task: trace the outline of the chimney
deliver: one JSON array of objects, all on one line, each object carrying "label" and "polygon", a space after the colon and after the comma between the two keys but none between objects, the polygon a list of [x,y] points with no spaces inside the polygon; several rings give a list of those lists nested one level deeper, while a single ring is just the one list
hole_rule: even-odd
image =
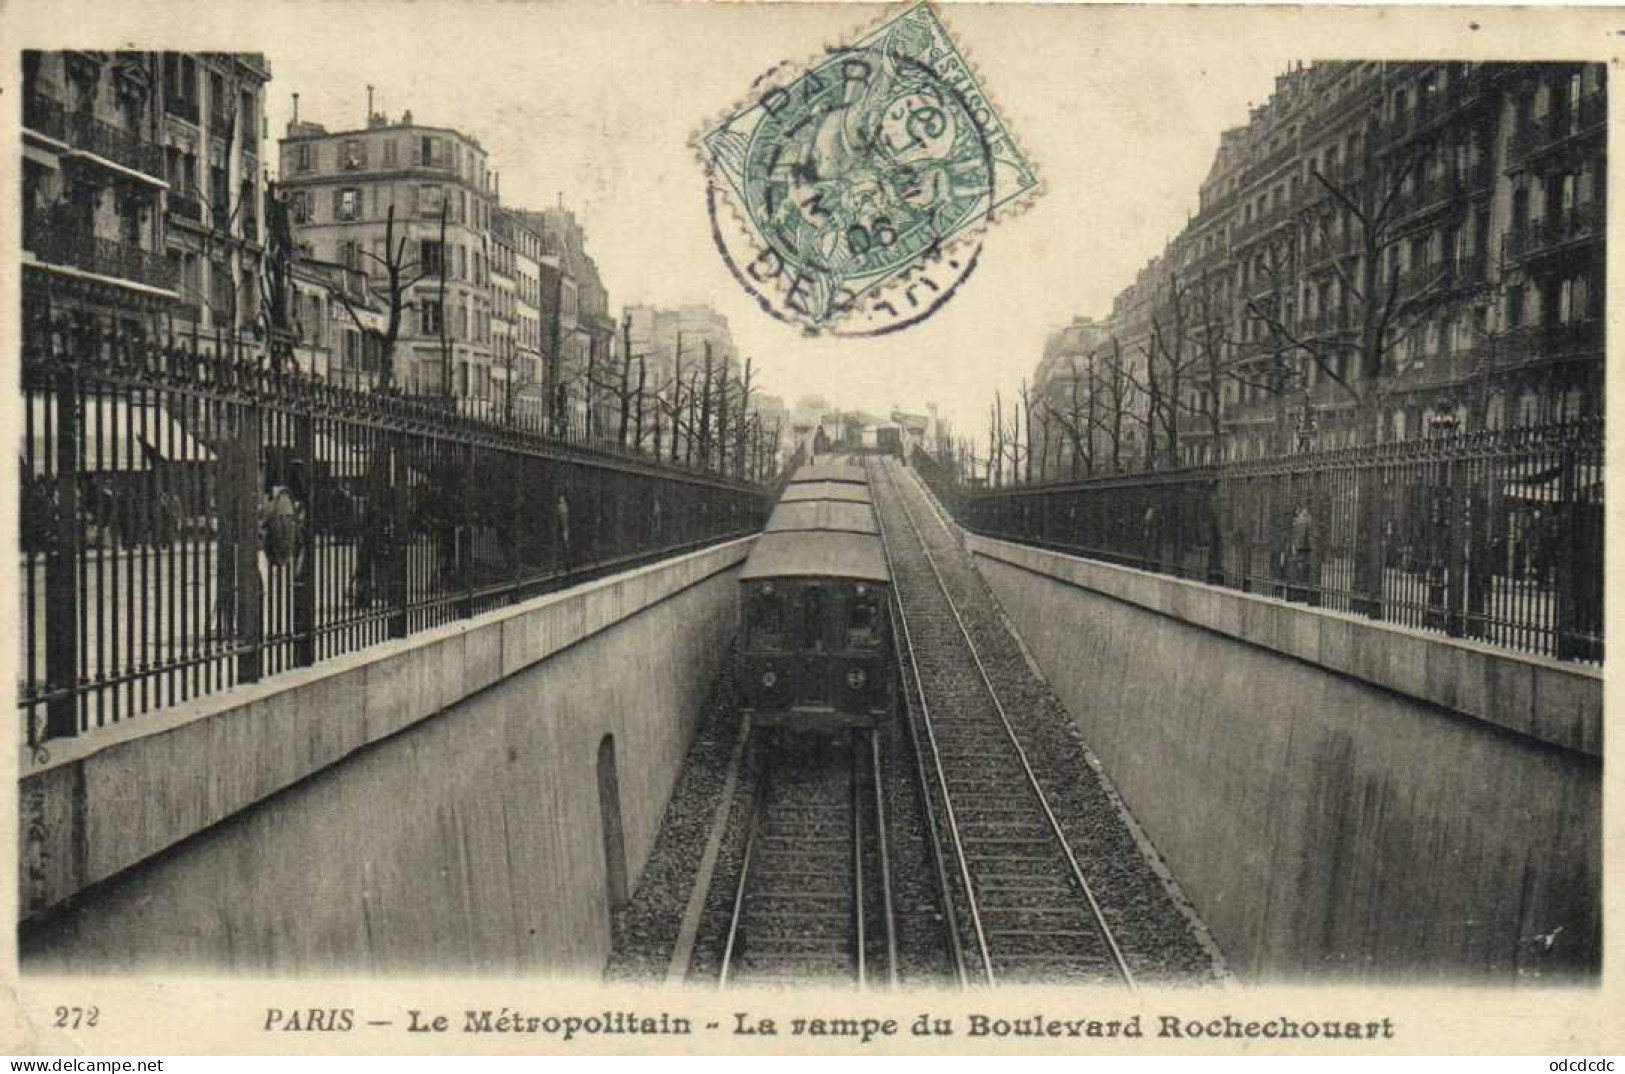
[{"label": "chimney", "polygon": [[296,92],[292,94],[292,124],[298,124],[299,99],[300,94]]}]

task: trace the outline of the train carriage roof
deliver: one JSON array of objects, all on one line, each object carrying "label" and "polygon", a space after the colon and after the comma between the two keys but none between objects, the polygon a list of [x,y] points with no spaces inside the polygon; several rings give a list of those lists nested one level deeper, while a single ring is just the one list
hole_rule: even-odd
[{"label": "train carriage roof", "polygon": [[857,456],[829,457],[801,465],[791,477],[790,485],[814,482],[834,482],[856,484],[867,486],[869,482],[867,471]]},{"label": "train carriage roof", "polygon": [[766,532],[815,531],[848,532],[877,535],[879,531],[872,507],[866,503],[832,500],[783,501],[774,509],[766,525]]},{"label": "train carriage roof", "polygon": [[867,504],[872,502],[870,492],[867,486],[841,482],[817,480],[798,484],[794,483],[788,486],[780,502],[782,503],[823,500],[840,501]]},{"label": "train carriage roof", "polygon": [[740,574],[741,582],[791,577],[839,578],[885,584],[890,580],[879,536],[863,533],[828,531],[792,531],[765,534],[758,539]]}]

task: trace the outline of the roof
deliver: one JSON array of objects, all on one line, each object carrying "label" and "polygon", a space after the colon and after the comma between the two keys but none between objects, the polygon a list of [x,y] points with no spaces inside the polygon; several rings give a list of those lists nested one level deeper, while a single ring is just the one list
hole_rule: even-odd
[{"label": "roof", "polygon": [[811,531],[851,532],[874,535],[879,532],[872,508],[869,504],[847,501],[813,500],[782,502],[775,508],[766,525],[766,532]]},{"label": "roof", "polygon": [[826,481],[814,481],[789,485],[780,503],[813,500],[836,500],[867,504],[872,502],[868,487],[851,483]]},{"label": "roof", "polygon": [[866,469],[851,456],[826,457],[823,461],[809,462],[798,468],[791,478],[791,484],[805,483],[815,481],[833,481],[855,483],[865,485],[869,484]]},{"label": "roof", "polygon": [[879,536],[844,532],[799,532],[767,533],[758,539],[740,574],[741,581],[786,577],[813,577],[844,578],[881,583],[890,582]]}]

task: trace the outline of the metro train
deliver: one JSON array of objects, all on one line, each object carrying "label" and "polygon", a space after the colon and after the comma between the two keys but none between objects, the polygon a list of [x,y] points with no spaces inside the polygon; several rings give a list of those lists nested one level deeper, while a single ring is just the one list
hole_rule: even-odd
[{"label": "metro train", "polygon": [[739,677],[743,709],[754,726],[810,731],[873,726],[894,710],[895,692],[889,570],[863,459],[855,456],[827,456],[797,469],[745,564],[740,575]]}]

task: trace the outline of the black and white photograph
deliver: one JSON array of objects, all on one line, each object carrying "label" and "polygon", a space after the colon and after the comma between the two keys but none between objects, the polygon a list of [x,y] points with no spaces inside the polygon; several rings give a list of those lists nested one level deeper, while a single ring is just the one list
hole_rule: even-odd
[{"label": "black and white photograph", "polygon": [[[1619,37],[1603,9],[1206,7],[995,4],[485,2],[85,5],[4,12],[15,227],[0,251],[11,470],[18,874],[10,1011],[16,1054],[175,1052],[410,1051],[433,1035],[523,1051],[1019,1050],[1602,1053],[1622,1046],[1605,961],[1604,697],[1608,95]],[[216,996],[218,1025],[189,1038],[164,989]]]}]

